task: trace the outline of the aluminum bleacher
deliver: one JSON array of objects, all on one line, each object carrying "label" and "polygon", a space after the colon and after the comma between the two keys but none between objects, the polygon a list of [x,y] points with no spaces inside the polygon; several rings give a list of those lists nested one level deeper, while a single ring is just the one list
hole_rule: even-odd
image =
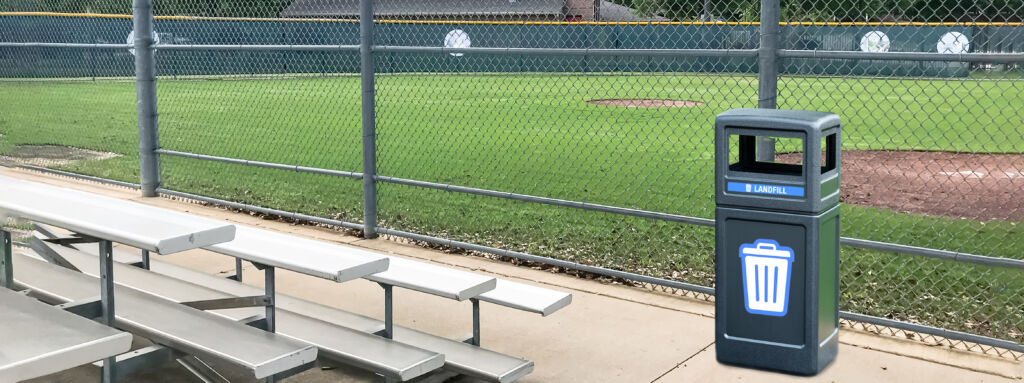
[{"label": "aluminum bleacher", "polygon": [[[249,370],[254,377],[273,380],[311,367],[319,352],[319,361],[358,367],[378,374],[390,382],[417,379],[440,369],[493,382],[513,382],[533,370],[533,362],[479,347],[479,302],[485,301],[547,316],[571,303],[571,294],[351,247],[251,227],[237,226],[184,213],[73,190],[0,176],[0,215],[35,221],[38,231],[32,241],[33,257],[15,256],[7,247],[0,258],[0,278],[6,287],[27,289],[33,296],[58,307],[42,307],[61,314],[100,317],[100,323],[137,334],[157,343],[156,349],[171,350],[160,358],[145,358],[147,351],[106,358],[102,369],[105,382],[123,377],[128,371],[118,371],[118,366],[142,366],[184,356],[222,360]],[[385,291],[385,317],[383,321],[287,296],[276,295],[273,271],[278,268],[338,282],[362,278],[381,284]],[[393,325],[391,288],[395,286],[460,301],[470,300],[474,307],[474,337],[467,343]],[[253,263],[265,272],[264,288],[250,286],[237,281],[196,272],[149,258],[150,252],[164,254],[200,248]],[[114,241],[140,250],[138,254],[126,254],[112,247]],[[119,309],[113,310],[116,295]]]},{"label": "aluminum bleacher", "polygon": [[[115,324],[116,306],[112,256],[113,242],[123,243],[143,250],[166,254],[183,251],[232,240],[235,233],[234,225],[198,217],[187,220],[170,219],[170,211],[149,206],[58,187],[0,176],[0,219],[9,217],[51,225],[74,232],[75,236],[62,239],[66,243],[98,243],[100,277],[94,285],[100,288],[82,290],[90,293],[88,302],[76,302],[81,305],[95,308],[101,323],[111,327]],[[3,241],[0,257],[0,287],[13,288],[13,268],[10,232],[0,230],[0,237]],[[106,358],[102,373],[103,380],[109,382],[117,379],[116,358]],[[98,300],[91,298],[98,295]]]},{"label": "aluminum bleacher", "polygon": [[[394,340],[372,334],[379,333],[384,325],[383,321],[280,294],[277,298],[279,333],[309,342],[318,346],[324,357],[329,360],[370,370],[387,377],[395,372],[388,368],[374,368],[352,363],[352,360],[373,360],[357,355],[362,351],[345,344],[330,346],[323,344],[323,334],[316,331],[307,331],[307,336],[296,335],[292,322],[315,317],[321,326],[333,326],[336,330],[353,331],[378,340],[397,343],[445,355],[436,368],[443,366],[446,370],[492,382],[513,382],[532,371],[533,363],[520,358],[509,356],[453,339],[449,339],[402,327],[394,327]],[[121,252],[116,256],[121,265],[116,271],[123,277],[118,280],[134,289],[181,302],[202,299],[247,296],[259,291],[258,287],[251,286],[229,279],[206,274],[171,264],[154,260],[149,271],[128,266],[138,260],[139,255]],[[95,275],[95,255],[80,251],[48,244],[58,254],[86,274]],[[234,318],[244,318],[254,312],[237,309],[213,311]],[[333,354],[357,354],[346,357],[332,357]]]}]

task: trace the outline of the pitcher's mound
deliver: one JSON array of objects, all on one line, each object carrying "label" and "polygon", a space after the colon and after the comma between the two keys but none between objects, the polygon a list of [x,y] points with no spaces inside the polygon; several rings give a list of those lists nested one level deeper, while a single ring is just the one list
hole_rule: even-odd
[{"label": "pitcher's mound", "polygon": [[[843,203],[880,208],[902,212],[979,220],[1003,220],[1024,221],[1024,154],[988,154],[906,151],[866,151],[844,150],[842,154],[841,175],[841,199]],[[779,161],[798,161],[798,153],[779,155]]]},{"label": "pitcher's mound", "polygon": [[655,99],[602,99],[600,100],[589,100],[588,103],[596,105],[607,106],[627,107],[646,108],[683,108],[698,107],[705,104],[699,101],[685,100]]},{"label": "pitcher's mound", "polygon": [[50,166],[59,166],[79,161],[102,160],[121,156],[119,154],[108,152],[104,152],[67,146],[51,145],[17,145],[11,153],[4,155],[0,155],[0,163],[7,163],[17,165]]}]

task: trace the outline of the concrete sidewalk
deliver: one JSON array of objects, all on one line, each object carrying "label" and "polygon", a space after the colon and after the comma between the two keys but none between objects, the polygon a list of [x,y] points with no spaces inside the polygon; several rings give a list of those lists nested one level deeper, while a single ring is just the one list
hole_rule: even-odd
[{"label": "concrete sidewalk", "polygon": [[[719,365],[714,358],[714,304],[633,287],[609,284],[516,266],[479,257],[449,254],[383,239],[365,240],[323,228],[293,225],[170,199],[139,197],[137,191],[0,167],[0,174],[88,191],[224,220],[325,240],[338,242],[562,290],[574,293],[572,305],[546,318],[486,303],[482,304],[482,337],[483,347],[535,361],[535,371],[521,382],[592,382],[819,381],[823,382],[872,381],[923,382],[927,381],[1006,382],[1023,380],[1024,367],[1018,362],[911,341],[850,330],[840,332],[840,353],[836,362],[817,377],[805,378]],[[376,284],[362,280],[339,284],[281,270],[277,277],[279,292],[379,318],[383,316],[383,292]],[[470,302],[458,302],[395,288],[396,323],[451,338],[465,336],[471,331]],[[192,251],[158,259],[210,273],[226,275],[233,273],[234,262],[231,258],[203,251]],[[289,381],[372,381],[372,375],[348,371],[314,371],[297,376]],[[249,264],[245,269],[246,283],[262,284],[262,274]]]}]

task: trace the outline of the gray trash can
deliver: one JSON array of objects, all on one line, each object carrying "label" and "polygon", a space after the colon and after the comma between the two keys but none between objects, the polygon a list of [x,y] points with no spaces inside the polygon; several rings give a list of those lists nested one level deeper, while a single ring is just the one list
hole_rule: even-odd
[{"label": "gray trash can", "polygon": [[[835,114],[805,111],[754,109],[736,109],[720,114],[716,120],[716,356],[723,363],[807,375],[817,374],[836,357],[838,346],[839,199],[840,161],[840,118]],[[774,138],[782,160],[762,161],[757,159],[757,146],[761,138]]]}]

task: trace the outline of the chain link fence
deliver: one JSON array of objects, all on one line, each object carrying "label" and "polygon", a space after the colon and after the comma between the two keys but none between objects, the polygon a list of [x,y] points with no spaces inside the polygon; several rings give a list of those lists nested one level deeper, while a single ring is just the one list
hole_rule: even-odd
[{"label": "chain link fence", "polygon": [[[711,298],[714,279],[713,120],[718,113],[741,106],[830,111],[843,117],[841,300],[846,326],[1017,358],[1024,349],[1024,197],[1024,3],[1018,0],[998,2],[796,1],[761,1],[590,0],[445,1],[377,0],[369,10],[356,0],[214,1],[153,0],[152,68],[156,74],[155,105],[159,118],[140,118],[134,99],[148,88],[134,77],[150,39],[135,39],[130,6],[98,0],[76,3],[0,0],[0,162],[141,184],[144,190],[268,214],[397,237],[427,245],[474,252]],[[777,161],[795,161],[801,149],[779,143],[772,150]],[[151,145],[140,145],[139,132],[160,132]]]}]

